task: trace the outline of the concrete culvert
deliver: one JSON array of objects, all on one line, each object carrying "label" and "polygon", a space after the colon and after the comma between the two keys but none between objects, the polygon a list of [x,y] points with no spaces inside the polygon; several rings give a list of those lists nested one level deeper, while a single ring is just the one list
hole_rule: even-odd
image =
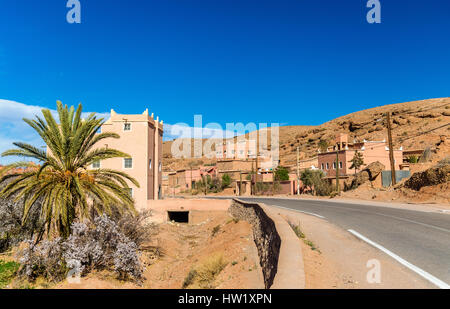
[{"label": "concrete culvert", "polygon": [[168,220],[180,223],[189,223],[189,211],[168,211]]}]

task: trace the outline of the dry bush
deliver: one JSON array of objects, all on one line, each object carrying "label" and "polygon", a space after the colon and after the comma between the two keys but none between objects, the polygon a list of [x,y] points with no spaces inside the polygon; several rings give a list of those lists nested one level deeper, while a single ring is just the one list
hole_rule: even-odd
[{"label": "dry bush", "polygon": [[139,283],[142,278],[143,270],[138,255],[138,246],[121,231],[119,225],[105,215],[95,218],[93,224],[77,222],[72,224],[72,234],[65,240],[58,238],[52,241],[46,240],[36,244],[29,240],[27,247],[22,252],[20,261],[23,266],[20,274],[32,281],[41,276],[52,281],[59,281],[65,278],[70,270],[74,270],[76,274],[84,275],[93,270],[101,270],[105,269],[115,271],[121,279],[133,279]]},{"label": "dry bush", "polygon": [[214,282],[216,278],[225,267],[226,267],[227,263],[224,259],[223,254],[219,253],[210,256],[203,261],[196,267],[190,270],[183,283],[182,288],[186,288],[190,286],[197,288],[210,289],[214,289]]}]

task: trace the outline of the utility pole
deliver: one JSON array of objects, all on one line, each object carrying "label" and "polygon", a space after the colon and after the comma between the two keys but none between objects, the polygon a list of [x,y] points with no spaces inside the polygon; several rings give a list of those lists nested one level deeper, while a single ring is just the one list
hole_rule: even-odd
[{"label": "utility pole", "polygon": [[339,155],[338,157],[339,151],[339,145],[337,142],[336,147],[336,183],[338,195],[340,195],[340,191],[339,176]]},{"label": "utility pole", "polygon": [[255,174],[254,173],[254,162],[252,162],[251,179],[250,177],[251,185],[250,183],[251,187],[250,185],[251,191],[251,195],[254,195],[255,194],[254,181]]},{"label": "utility pole", "polygon": [[273,177],[272,182],[272,193],[273,197],[275,194],[275,170],[273,170],[272,175],[272,179]]},{"label": "utility pole", "polygon": [[392,185],[393,187],[396,183],[395,164],[394,154],[393,151],[392,134],[391,129],[390,112],[387,112],[386,117],[387,128],[388,134],[388,141],[389,155],[391,171],[391,177]]},{"label": "utility pole", "polygon": [[241,196],[242,188],[242,171],[239,171],[240,178],[239,187],[239,196]]},{"label": "utility pole", "polygon": [[301,194],[300,193],[300,185],[299,180],[300,182],[299,164],[299,148],[297,145],[297,195]]}]

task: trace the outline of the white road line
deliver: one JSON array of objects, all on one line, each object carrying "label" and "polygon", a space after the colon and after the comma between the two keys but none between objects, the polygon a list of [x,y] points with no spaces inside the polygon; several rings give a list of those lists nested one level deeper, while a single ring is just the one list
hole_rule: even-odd
[{"label": "white road line", "polygon": [[270,205],[277,208],[287,209],[285,210],[295,211],[311,215],[324,219],[325,219],[325,217],[317,214],[304,211],[296,209],[288,208],[276,205]]},{"label": "white road line", "polygon": [[371,245],[387,254],[393,258],[398,262],[413,271],[432,283],[442,289],[450,289],[450,285],[437,278],[418,267],[412,264],[380,245],[372,241],[364,236],[353,230],[349,229],[348,231],[357,237]]}]

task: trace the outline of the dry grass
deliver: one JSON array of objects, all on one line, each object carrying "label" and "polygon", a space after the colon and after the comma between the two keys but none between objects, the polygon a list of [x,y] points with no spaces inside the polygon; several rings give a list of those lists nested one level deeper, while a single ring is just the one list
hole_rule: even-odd
[{"label": "dry grass", "polygon": [[227,264],[224,259],[222,253],[218,253],[208,257],[204,260],[196,267],[190,270],[183,283],[182,288],[193,288],[214,289],[214,282],[216,278],[220,273],[226,266]]}]

